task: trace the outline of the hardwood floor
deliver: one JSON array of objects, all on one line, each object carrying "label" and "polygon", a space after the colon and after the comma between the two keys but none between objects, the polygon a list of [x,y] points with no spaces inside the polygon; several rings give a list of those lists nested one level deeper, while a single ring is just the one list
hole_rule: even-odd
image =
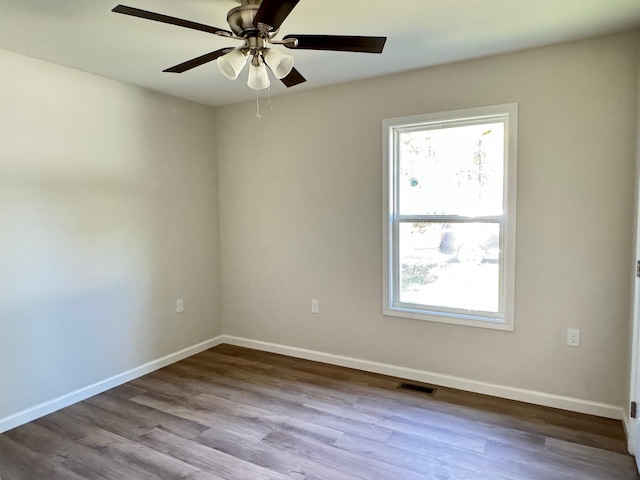
[{"label": "hardwood floor", "polygon": [[165,479],[213,480],[350,480],[354,479],[427,480],[587,480],[640,479],[633,458],[627,454],[621,422],[441,388],[432,395],[397,388],[401,380],[227,345],[222,345],[0,435],[0,480],[104,479],[109,480]]}]

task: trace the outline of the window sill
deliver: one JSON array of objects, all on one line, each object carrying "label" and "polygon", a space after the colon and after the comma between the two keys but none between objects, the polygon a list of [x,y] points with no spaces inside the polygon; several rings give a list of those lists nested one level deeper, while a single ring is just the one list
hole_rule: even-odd
[{"label": "window sill", "polygon": [[514,327],[513,322],[508,322],[503,319],[488,317],[482,317],[471,315],[450,314],[434,312],[425,312],[417,310],[405,308],[384,308],[383,315],[388,316],[441,323],[490,329],[506,331],[514,331]]}]

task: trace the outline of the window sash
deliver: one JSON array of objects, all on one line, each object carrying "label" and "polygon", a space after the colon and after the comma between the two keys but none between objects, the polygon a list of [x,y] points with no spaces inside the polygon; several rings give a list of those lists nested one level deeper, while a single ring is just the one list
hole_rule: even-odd
[{"label": "window sash", "polygon": [[[498,321],[502,322],[505,316],[504,299],[504,289],[506,262],[504,261],[503,246],[505,242],[505,216],[476,217],[440,216],[406,216],[394,218],[392,231],[393,245],[399,247],[391,249],[393,253],[392,264],[392,299],[392,304],[398,308],[410,311],[419,311],[434,315],[457,316],[467,319],[493,322]],[[404,302],[400,301],[401,280],[400,235],[400,224],[405,223],[419,223],[455,223],[459,224],[494,223],[499,225],[500,237],[499,241],[500,249],[499,263],[498,312],[493,312],[478,310],[469,310],[461,308]]]},{"label": "window sash", "polygon": [[[513,330],[513,310],[515,255],[515,180],[517,125],[517,103],[430,115],[384,120],[383,125],[384,163],[384,261],[384,314],[389,315],[509,330]],[[400,190],[399,153],[401,133],[425,131],[456,126],[476,125],[500,122],[504,123],[503,198],[503,214],[469,217],[451,214],[443,215],[400,215],[398,211]],[[410,222],[451,223],[498,223],[500,230],[498,313],[402,302],[400,300],[401,266],[399,238],[400,224]]]}]

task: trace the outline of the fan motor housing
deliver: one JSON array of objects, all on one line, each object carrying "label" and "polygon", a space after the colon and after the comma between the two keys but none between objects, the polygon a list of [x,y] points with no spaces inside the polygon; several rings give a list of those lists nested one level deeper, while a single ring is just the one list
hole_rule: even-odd
[{"label": "fan motor housing", "polygon": [[253,19],[254,19],[259,7],[259,3],[247,3],[249,4],[244,4],[230,10],[227,15],[227,21],[233,33],[240,37],[244,37],[251,33],[257,32],[258,30],[253,24]]}]

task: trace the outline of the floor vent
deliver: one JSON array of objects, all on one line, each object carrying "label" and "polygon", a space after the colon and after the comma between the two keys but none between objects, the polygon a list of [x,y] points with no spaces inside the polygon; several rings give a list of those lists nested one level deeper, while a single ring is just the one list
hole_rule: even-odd
[{"label": "floor vent", "polygon": [[403,382],[397,387],[399,388],[413,391],[430,395],[432,395],[436,392],[436,388],[419,385],[409,383],[405,383]]}]

